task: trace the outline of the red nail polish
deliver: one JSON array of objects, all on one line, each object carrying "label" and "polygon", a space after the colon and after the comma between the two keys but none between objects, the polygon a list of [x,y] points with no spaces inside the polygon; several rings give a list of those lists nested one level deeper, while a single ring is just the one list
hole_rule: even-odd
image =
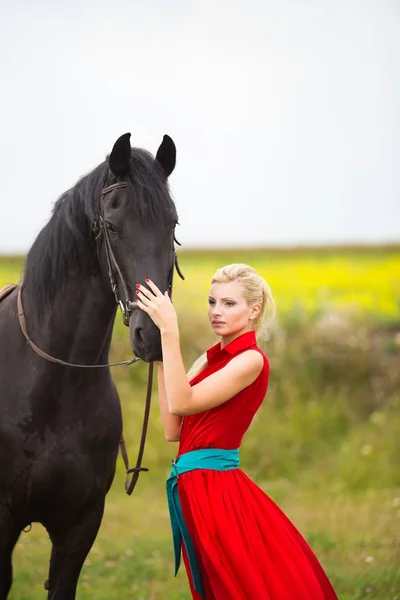
[{"label": "red nail polish", "polygon": [[136,290],[136,294],[139,294],[139,290]]},{"label": "red nail polish", "polygon": [[138,303],[139,301],[137,298],[135,302]]},{"label": "red nail polish", "polygon": [[140,284],[137,283],[136,286],[136,288],[140,288]]},{"label": "red nail polish", "polygon": [[145,278],[146,283],[150,281],[147,277],[146,280]]}]

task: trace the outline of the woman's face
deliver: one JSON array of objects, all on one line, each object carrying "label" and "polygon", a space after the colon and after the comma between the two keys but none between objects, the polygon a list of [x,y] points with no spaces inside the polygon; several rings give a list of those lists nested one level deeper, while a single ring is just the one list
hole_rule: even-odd
[{"label": "woman's face", "polygon": [[251,330],[251,322],[260,312],[260,304],[249,305],[243,295],[243,289],[238,280],[226,283],[213,283],[210,290],[209,297],[209,306],[208,313],[211,325],[215,333],[219,336],[236,336]]}]

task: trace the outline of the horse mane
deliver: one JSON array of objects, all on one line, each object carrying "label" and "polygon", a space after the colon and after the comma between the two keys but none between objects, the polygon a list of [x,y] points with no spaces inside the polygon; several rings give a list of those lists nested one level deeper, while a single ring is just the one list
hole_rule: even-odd
[{"label": "horse mane", "polygon": [[[78,181],[72,188],[61,195],[55,203],[49,221],[40,232],[28,253],[25,264],[23,280],[25,287],[29,286],[32,307],[36,314],[42,314],[45,308],[51,306],[58,292],[66,282],[71,272],[92,273],[98,263],[97,246],[92,232],[94,222],[99,218],[100,196],[102,188],[117,182],[110,170],[107,159]],[[145,225],[159,221],[176,223],[177,218],[175,206],[169,194],[168,184],[161,168],[150,153],[142,149],[132,147],[129,176],[131,200],[138,216]]]}]

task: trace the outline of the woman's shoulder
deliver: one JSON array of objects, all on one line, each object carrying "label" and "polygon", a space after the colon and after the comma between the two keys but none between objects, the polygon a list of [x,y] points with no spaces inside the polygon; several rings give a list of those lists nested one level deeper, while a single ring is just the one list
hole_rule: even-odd
[{"label": "woman's shoulder", "polygon": [[262,362],[260,360],[259,369],[260,369],[257,376],[253,382],[250,387],[253,389],[254,387],[259,388],[257,387],[261,386],[262,390],[268,386],[270,370],[270,366],[268,358],[264,351],[257,345],[255,345],[243,351],[245,352],[243,353],[250,352],[254,355],[253,356],[257,353],[259,358],[261,356]]},{"label": "woman's shoulder", "polygon": [[256,352],[262,357],[264,364],[265,367],[266,365],[269,369],[269,361],[267,356],[263,350],[258,345],[254,345],[244,349],[239,353],[232,357],[233,358],[245,354],[245,353]]},{"label": "woman's shoulder", "polygon": [[252,385],[252,389],[259,389],[262,396],[264,396],[268,387],[270,371],[270,366],[268,358],[264,351],[257,345],[251,348],[251,350],[256,351],[262,359],[262,367],[257,377],[254,381]]},{"label": "woman's shoulder", "polygon": [[263,349],[258,346],[257,346],[253,349],[259,352],[263,358],[265,364],[269,366],[269,360],[266,354]]},{"label": "woman's shoulder", "polygon": [[255,345],[241,351],[230,357],[230,359],[226,364],[236,375],[253,373],[254,377],[251,385],[255,384],[264,380],[268,381],[269,375],[269,361],[262,349]]}]

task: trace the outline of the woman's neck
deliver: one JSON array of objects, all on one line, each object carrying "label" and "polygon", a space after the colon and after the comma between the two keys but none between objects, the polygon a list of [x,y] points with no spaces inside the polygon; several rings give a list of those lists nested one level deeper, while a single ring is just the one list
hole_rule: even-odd
[{"label": "woman's neck", "polygon": [[221,339],[221,349],[225,348],[226,346],[242,335],[251,331],[253,330],[249,327],[245,328],[232,334],[226,336],[222,336]]}]

